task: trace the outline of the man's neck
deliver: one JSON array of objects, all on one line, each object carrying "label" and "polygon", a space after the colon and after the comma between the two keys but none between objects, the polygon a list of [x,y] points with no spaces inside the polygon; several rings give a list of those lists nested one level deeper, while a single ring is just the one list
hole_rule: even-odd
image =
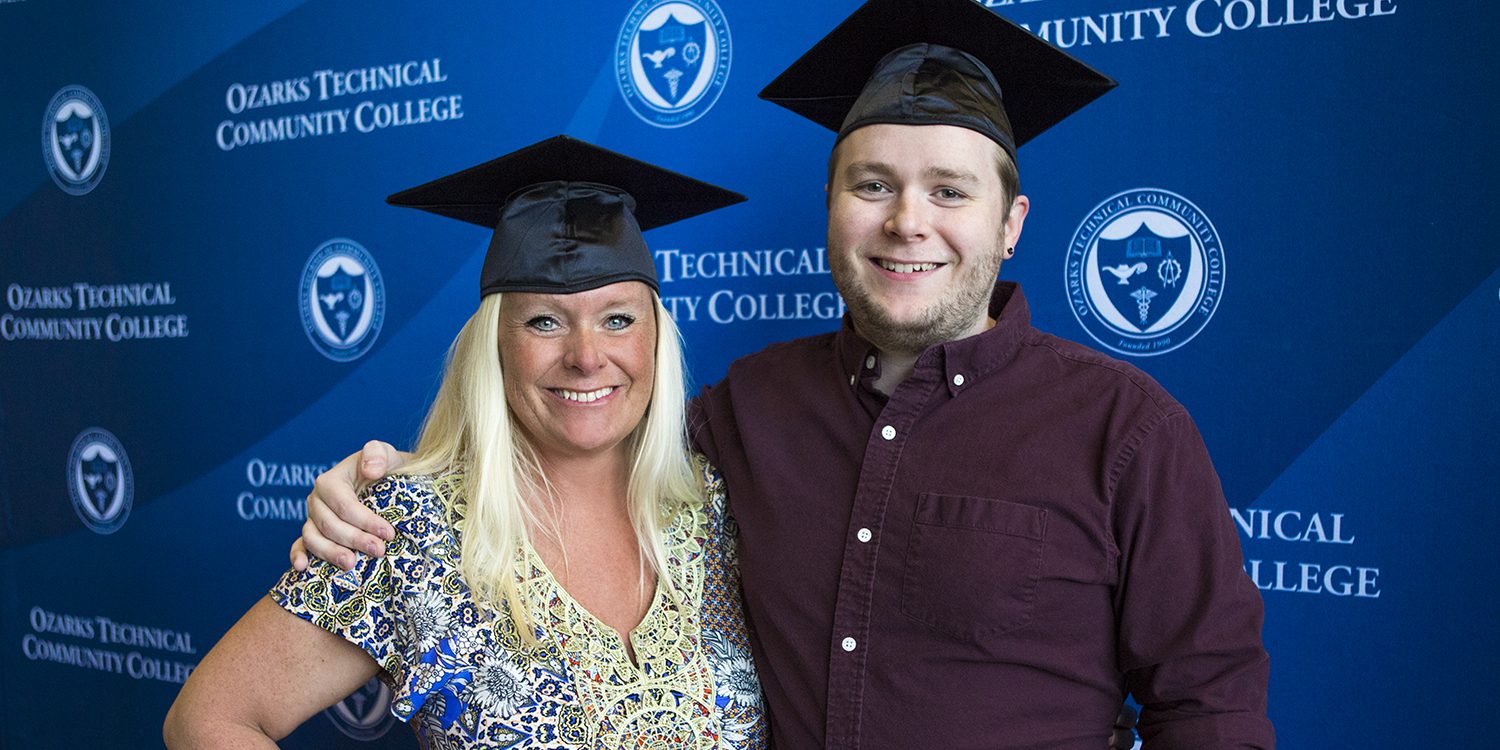
[{"label": "man's neck", "polygon": [[878,391],[888,396],[894,393],[895,389],[910,376],[914,368],[915,363],[920,353],[900,352],[888,352],[881,350],[879,354],[880,362],[880,374],[873,383],[873,387]]},{"label": "man's neck", "polygon": [[[878,353],[880,360],[880,375],[872,385],[876,390],[888,396],[894,393],[897,387],[909,377],[914,369],[916,360],[920,357],[922,351],[891,351],[880,349]],[[980,334],[996,325],[995,319],[986,317],[984,322],[959,339]]]}]

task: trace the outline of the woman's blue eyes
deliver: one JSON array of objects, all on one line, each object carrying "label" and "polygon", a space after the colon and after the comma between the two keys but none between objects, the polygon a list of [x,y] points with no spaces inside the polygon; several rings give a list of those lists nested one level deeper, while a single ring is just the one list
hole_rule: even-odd
[{"label": "woman's blue eyes", "polygon": [[[525,325],[540,332],[553,332],[560,329],[561,325],[557,319],[550,316],[537,316],[527,321]],[[621,314],[607,316],[604,321],[604,327],[608,330],[623,330],[631,326],[636,321],[633,316]]]}]

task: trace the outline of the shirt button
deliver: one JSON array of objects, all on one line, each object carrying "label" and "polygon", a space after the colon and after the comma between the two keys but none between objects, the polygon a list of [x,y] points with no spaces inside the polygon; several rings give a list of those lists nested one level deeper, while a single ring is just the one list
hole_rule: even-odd
[{"label": "shirt button", "polygon": [[865,367],[868,369],[873,369],[876,363],[876,359],[872,354],[865,359]]},{"label": "shirt button", "polygon": [[856,649],[857,644],[854,638],[850,637],[845,637],[840,644],[845,652],[851,652]]},{"label": "shirt button", "polygon": [[849,383],[852,387],[853,386],[855,382],[855,376],[851,375],[849,379]]},{"label": "shirt button", "polygon": [[868,543],[872,538],[872,532],[867,528],[860,528],[856,535],[858,540],[862,543]]},{"label": "shirt button", "polygon": [[954,386],[962,386],[965,382],[965,377],[961,374],[955,374],[952,379]]},{"label": "shirt button", "polygon": [[894,439],[896,435],[896,429],[892,426],[888,425],[882,428],[881,433],[882,437],[887,441]]}]

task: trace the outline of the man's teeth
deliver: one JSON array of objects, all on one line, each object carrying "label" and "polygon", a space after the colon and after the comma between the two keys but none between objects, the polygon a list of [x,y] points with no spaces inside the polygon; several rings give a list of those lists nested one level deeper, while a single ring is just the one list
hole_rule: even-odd
[{"label": "man's teeth", "polygon": [[612,386],[586,392],[574,391],[563,389],[552,389],[558,394],[564,398],[572,401],[584,403],[589,403],[606,396],[613,392],[616,388]]},{"label": "man's teeth", "polygon": [[888,261],[881,259],[876,259],[881,267],[887,270],[898,273],[909,273],[933,270],[938,267],[938,263],[897,263]]}]

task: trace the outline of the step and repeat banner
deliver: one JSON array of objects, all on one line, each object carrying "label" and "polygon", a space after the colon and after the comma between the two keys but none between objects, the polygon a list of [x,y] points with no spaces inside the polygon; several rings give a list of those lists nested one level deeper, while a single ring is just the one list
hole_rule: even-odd
[{"label": "step and repeat banner", "polygon": [[[845,309],[828,276],[823,183],[832,134],[756,97],[760,88],[856,6],[856,1],[624,0],[580,3],[415,2],[89,3],[76,0],[0,0],[0,593],[0,746],[144,748],[159,745],[161,718],[195,663],[283,571],[313,477],[372,436],[408,445],[434,390],[444,349],[472,308],[486,231],[382,203],[385,195],[563,132],[744,192],[749,203],[649,233],[666,303],[685,333],[696,383],[714,382],[732,359],[775,341],[832,330]],[[1478,0],[988,0],[983,3],[1118,80],[1120,87],[1023,148],[1019,167],[1033,210],[1006,276],[1024,285],[1038,326],[1143,367],[1191,409],[1217,462],[1245,553],[1245,570],[1263,592],[1273,673],[1269,706],[1284,748],[1465,747],[1494,735],[1500,548],[1488,538],[1500,519],[1500,255],[1491,225],[1496,198],[1500,7]],[[285,747],[413,747],[412,735],[389,717],[389,692],[375,682],[303,725]]]}]

